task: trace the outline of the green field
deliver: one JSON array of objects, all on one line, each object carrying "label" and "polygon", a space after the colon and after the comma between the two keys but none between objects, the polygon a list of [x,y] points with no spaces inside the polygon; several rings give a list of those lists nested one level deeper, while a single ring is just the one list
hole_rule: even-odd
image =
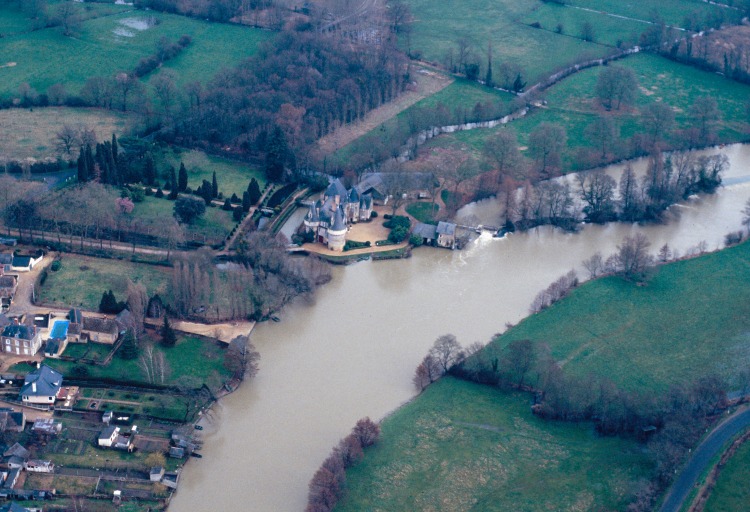
[{"label": "green field", "polygon": [[511,62],[521,65],[529,84],[534,83],[554,70],[583,56],[591,58],[603,56],[610,52],[611,48],[578,39],[533,28],[520,21],[543,3],[533,0],[502,0],[498,1],[482,0],[461,1],[451,0],[436,2],[425,0],[406,0],[415,18],[409,43],[402,37],[402,45],[405,49],[408,44],[412,52],[420,52],[426,60],[442,63],[447,52],[456,50],[458,39],[466,39],[478,55],[483,68],[486,64],[486,50],[489,41],[493,45],[493,59],[496,63]]},{"label": "green field", "polygon": [[263,171],[249,164],[210,155],[198,150],[189,150],[173,146],[154,153],[155,162],[162,175],[162,179],[166,179],[167,168],[172,167],[179,169],[180,163],[184,163],[188,174],[188,188],[197,189],[203,180],[212,181],[212,172],[216,172],[219,191],[226,197],[236,194],[241,199],[244,191],[246,191],[252,178],[257,180],[261,189],[265,186],[266,179]]},{"label": "green field", "polygon": [[171,269],[167,267],[135,263],[125,260],[95,258],[71,254],[65,254],[61,256],[62,268],[56,272],[48,270],[48,276],[44,284],[36,289],[39,303],[64,307],[79,307],[94,311],[98,310],[102,294],[111,288],[118,300],[124,301],[128,279],[145,284],[149,296],[157,293],[166,297],[168,285],[171,279]]},{"label": "green field", "polygon": [[420,222],[430,223],[434,223],[436,215],[439,211],[440,207],[437,203],[433,205],[431,202],[423,201],[421,202],[413,202],[406,206],[406,212]]},{"label": "green field", "polygon": [[65,123],[73,127],[84,127],[95,132],[98,140],[108,140],[114,132],[119,137],[130,133],[135,124],[135,119],[132,114],[94,109],[59,107],[49,107],[32,109],[0,109],[0,148],[3,148],[3,158],[18,160],[29,157],[38,159],[59,157],[60,153],[56,145],[55,135]]},{"label": "green field", "polygon": [[722,470],[704,509],[705,512],[732,512],[746,509],[750,500],[750,489],[747,484],[750,477],[750,443],[745,442],[730,459]]},{"label": "green field", "polygon": [[506,392],[445,377],[431,386],[416,400],[398,410],[383,422],[381,442],[366,451],[364,461],[347,472],[347,494],[335,511],[382,511],[405,510],[458,511],[476,510],[487,511],[523,510],[528,511],[623,510],[637,479],[649,477],[650,467],[647,456],[635,442],[597,436],[591,425],[542,421],[530,413],[530,395]]},{"label": "green field", "polygon": [[[640,131],[640,109],[653,102],[667,102],[675,111],[675,129],[691,128],[692,122],[688,114],[690,106],[699,96],[710,96],[717,101],[722,118],[717,127],[717,133],[721,142],[734,142],[747,140],[746,104],[750,95],[750,86],[726,79],[714,73],[703,71],[650,54],[639,54],[617,61],[616,65],[632,68],[640,84],[636,102],[633,108],[610,112],[619,128],[621,138],[627,138]],[[568,170],[580,168],[575,158],[576,150],[592,146],[584,131],[603,111],[596,100],[594,92],[595,85],[602,68],[596,67],[579,72],[545,91],[545,97],[548,103],[545,108],[536,110],[526,117],[515,121],[508,125],[518,133],[519,145],[525,146],[530,132],[542,122],[558,123],[567,130],[568,142],[563,167]],[[441,147],[460,148],[472,152],[479,158],[486,139],[498,130],[505,128],[486,130],[480,129],[439,136],[425,144],[426,149]]]},{"label": "green field", "polygon": [[688,382],[712,373],[727,379],[730,387],[739,388],[738,374],[745,367],[750,356],[750,242],[698,258],[661,266],[647,286],[639,286],[616,277],[608,277],[587,283],[572,292],[569,297],[538,314],[529,317],[488,346],[486,355],[493,358],[509,341],[526,339],[548,343],[554,358],[563,363],[567,373],[583,377],[606,377],[625,390],[647,393],[663,392],[670,386]]},{"label": "green field", "polygon": [[[188,225],[183,224],[186,241],[194,241],[206,244],[213,244],[220,243],[229,233],[236,224],[232,217],[232,212],[226,211],[218,207],[207,207],[204,215]],[[173,218],[174,201],[163,198],[156,198],[152,196],[146,196],[143,201],[136,204],[132,214],[139,224],[141,232],[157,236],[163,235],[159,231],[163,225],[159,222],[165,218]],[[203,200],[193,195],[196,199]]]},{"label": "green field", "polygon": [[39,92],[44,92],[50,85],[64,83],[68,92],[77,92],[88,78],[94,76],[110,76],[122,71],[131,72],[140,59],[155,54],[157,41],[164,36],[175,42],[183,35],[190,35],[194,41],[180,55],[162,66],[175,72],[178,84],[196,81],[208,82],[221,68],[233,66],[254,53],[261,42],[271,37],[271,32],[242,26],[205,22],[181,16],[162,13],[130,10],[119,14],[91,19],[83,22],[75,37],[65,37],[59,27],[6,36],[0,40],[1,65],[11,61],[15,65],[0,68],[0,95],[14,95],[22,83],[28,83]]}]

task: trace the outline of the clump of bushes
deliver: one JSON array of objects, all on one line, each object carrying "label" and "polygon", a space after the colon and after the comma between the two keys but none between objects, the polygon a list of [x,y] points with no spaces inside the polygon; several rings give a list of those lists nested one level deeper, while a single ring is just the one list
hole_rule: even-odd
[{"label": "clump of bushes", "polygon": [[54,261],[53,261],[50,267],[50,270],[55,272],[59,271],[62,267],[62,264],[60,260],[56,260]]}]

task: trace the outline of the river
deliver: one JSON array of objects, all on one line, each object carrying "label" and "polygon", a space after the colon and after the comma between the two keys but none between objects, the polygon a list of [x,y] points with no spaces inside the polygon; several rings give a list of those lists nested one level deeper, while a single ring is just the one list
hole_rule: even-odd
[{"label": "river", "polygon": [[[722,246],[725,233],[741,229],[742,208],[750,193],[750,146],[734,145],[722,149],[731,159],[724,186],[714,195],[691,200],[671,208],[669,224],[643,227],[628,224],[588,225],[578,234],[570,234],[546,227],[496,240],[485,233],[461,252],[421,247],[408,260],[365,262],[345,267],[333,267],[333,280],[318,291],[313,303],[295,302],[280,314],[281,322],[259,324],[251,336],[261,355],[260,374],[217,405],[213,422],[206,422],[203,459],[188,463],[170,510],[181,512],[229,509],[264,512],[299,512],[305,508],[308,481],[327,454],[361,417],[381,418],[415,395],[411,382],[414,369],[438,336],[453,332],[463,345],[486,340],[526,316],[535,294],[573,267],[585,278],[580,262],[599,251],[608,256],[624,236],[641,231],[650,238],[654,254],[665,242],[682,254],[705,239],[709,250]],[[463,213],[477,216],[487,223],[497,224],[497,205],[491,200],[467,206]]]}]

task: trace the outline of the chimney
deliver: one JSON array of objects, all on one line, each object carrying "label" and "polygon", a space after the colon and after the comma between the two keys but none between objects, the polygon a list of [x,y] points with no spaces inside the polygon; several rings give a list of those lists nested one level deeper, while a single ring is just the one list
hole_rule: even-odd
[{"label": "chimney", "polygon": [[36,388],[36,384],[34,381],[32,384],[32,392],[35,393],[36,393],[37,389]]}]

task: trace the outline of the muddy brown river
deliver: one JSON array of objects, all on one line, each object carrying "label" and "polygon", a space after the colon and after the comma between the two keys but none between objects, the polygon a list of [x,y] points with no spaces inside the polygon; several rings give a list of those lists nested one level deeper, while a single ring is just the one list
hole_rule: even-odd
[{"label": "muddy brown river", "polygon": [[[205,426],[203,459],[190,461],[184,469],[179,490],[170,507],[171,511],[186,512],[229,509],[264,512],[298,512],[305,508],[308,481],[327,454],[362,416],[380,419],[415,395],[411,382],[414,369],[438,336],[453,332],[463,345],[486,340],[526,316],[535,294],[573,267],[585,278],[580,262],[600,250],[606,257],[625,236],[641,231],[650,238],[654,254],[665,242],[683,254],[705,240],[710,251],[722,246],[725,233],[741,228],[742,209],[750,194],[750,146],[734,145],[720,150],[729,155],[731,166],[724,178],[726,185],[713,196],[693,199],[671,208],[669,224],[643,227],[628,224],[588,225],[579,234],[568,234],[547,227],[497,240],[485,234],[461,252],[421,247],[407,260],[364,262],[333,269],[333,281],[318,291],[313,303],[294,303],[280,314],[281,322],[258,324],[251,338],[262,355],[259,375],[216,406],[215,419]],[[468,206],[460,213],[474,215],[487,224],[498,224],[497,204],[490,200]]]}]

